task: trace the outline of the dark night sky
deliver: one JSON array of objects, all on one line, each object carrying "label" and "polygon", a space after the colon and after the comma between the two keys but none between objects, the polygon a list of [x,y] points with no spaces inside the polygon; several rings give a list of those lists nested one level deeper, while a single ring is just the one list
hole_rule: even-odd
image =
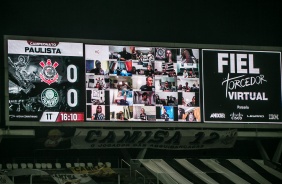
[{"label": "dark night sky", "polygon": [[4,0],[5,4],[2,8],[2,34],[14,35],[33,36],[61,37],[68,38],[82,38],[116,40],[171,42],[214,44],[245,45],[274,46],[282,46],[282,28],[281,23],[282,14],[280,1],[275,1],[249,0],[225,1],[221,0],[217,1],[188,1],[181,0],[167,1],[151,1],[153,0],[136,1],[122,0],[124,1],[102,0],[89,1],[65,0],[56,1],[54,0],[45,1],[31,0]]}]

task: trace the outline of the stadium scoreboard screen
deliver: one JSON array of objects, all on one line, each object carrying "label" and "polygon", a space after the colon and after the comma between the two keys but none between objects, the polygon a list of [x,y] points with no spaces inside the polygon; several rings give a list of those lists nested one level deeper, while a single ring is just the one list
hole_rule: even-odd
[{"label": "stadium scoreboard screen", "polygon": [[129,126],[143,126],[151,125],[160,126],[164,125],[173,127],[177,124],[188,127],[192,123],[218,122],[231,123],[250,123],[254,122],[277,123],[281,122],[281,52],[267,51],[221,50],[192,47],[155,47],[136,44],[120,45],[116,43],[100,44],[71,39],[36,38],[31,37],[21,38],[12,36],[5,39],[6,51],[6,108],[6,126],[54,126],[58,125],[83,126],[115,126],[124,123]]}]

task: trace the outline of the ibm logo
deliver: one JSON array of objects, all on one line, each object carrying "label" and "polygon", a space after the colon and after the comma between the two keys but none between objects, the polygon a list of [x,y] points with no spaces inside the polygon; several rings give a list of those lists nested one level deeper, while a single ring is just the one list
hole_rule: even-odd
[{"label": "ibm logo", "polygon": [[269,120],[279,120],[279,115],[277,114],[269,114]]}]

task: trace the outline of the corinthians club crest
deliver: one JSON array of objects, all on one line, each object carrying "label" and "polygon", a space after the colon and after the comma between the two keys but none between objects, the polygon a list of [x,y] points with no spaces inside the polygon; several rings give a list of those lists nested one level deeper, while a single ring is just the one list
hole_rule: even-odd
[{"label": "corinthians club crest", "polygon": [[41,80],[49,85],[50,85],[58,80],[59,76],[55,68],[59,65],[56,61],[52,64],[51,60],[49,59],[48,58],[46,64],[42,61],[39,63],[40,65],[43,69],[41,73],[40,72],[40,76]]}]

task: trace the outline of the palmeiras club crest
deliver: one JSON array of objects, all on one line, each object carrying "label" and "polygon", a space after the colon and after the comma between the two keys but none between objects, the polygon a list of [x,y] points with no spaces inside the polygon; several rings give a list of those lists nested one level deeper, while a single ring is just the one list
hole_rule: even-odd
[{"label": "palmeiras club crest", "polygon": [[46,88],[46,90],[45,88],[41,94],[41,100],[44,106],[49,107],[55,107],[59,101],[59,95],[57,91],[55,89],[51,88]]},{"label": "palmeiras club crest", "polygon": [[41,80],[49,85],[50,85],[58,80],[59,76],[55,68],[59,65],[56,61],[52,64],[51,60],[49,59],[48,58],[46,64],[42,61],[38,64],[43,68],[40,74],[40,76]]}]

